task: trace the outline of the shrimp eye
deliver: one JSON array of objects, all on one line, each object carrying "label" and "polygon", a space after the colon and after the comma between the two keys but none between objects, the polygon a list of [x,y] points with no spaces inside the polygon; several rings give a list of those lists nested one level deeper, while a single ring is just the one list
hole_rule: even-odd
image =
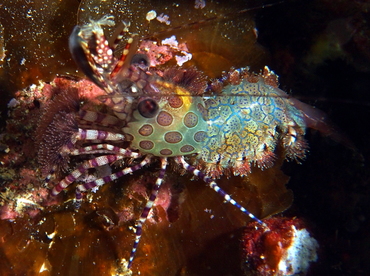
[{"label": "shrimp eye", "polygon": [[159,107],[156,101],[152,99],[144,99],[146,100],[142,100],[138,105],[138,110],[141,115],[146,118],[152,118],[156,115],[159,108]]},{"label": "shrimp eye", "polygon": [[144,69],[148,69],[150,64],[150,61],[147,55],[143,54],[135,54],[132,58],[130,62],[131,66],[133,64],[137,65],[141,68]]}]

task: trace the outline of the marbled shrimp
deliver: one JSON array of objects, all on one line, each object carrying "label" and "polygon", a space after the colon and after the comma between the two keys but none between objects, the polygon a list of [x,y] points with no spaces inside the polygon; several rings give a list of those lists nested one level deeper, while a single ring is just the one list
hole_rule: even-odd
[{"label": "marbled shrimp", "polygon": [[[114,56],[115,48],[123,33],[128,32],[128,26],[124,24],[123,30],[113,43],[108,42],[101,27],[114,25],[113,16],[107,16],[82,26],[76,26],[70,37],[69,46],[73,57],[85,75],[104,92],[97,98],[106,108],[105,114],[79,105],[80,99],[71,91],[67,91],[54,100],[60,109],[49,108],[42,119],[39,140],[39,159],[44,171],[48,173],[47,182],[55,175],[59,176],[68,166],[68,162],[72,156],[97,156],[83,162],[54,186],[51,195],[56,195],[73,183],[88,175],[89,169],[119,162],[123,163],[123,169],[109,175],[78,184],[76,190],[77,206],[82,199],[82,193],[110,182],[124,175],[129,174],[159,160],[160,170],[148,201],[136,223],[135,239],[127,266],[132,264],[142,233],[142,228],[153,205],[164,178],[169,162],[174,163],[185,171],[201,179],[225,201],[230,203],[265,228],[264,223],[237,202],[225,191],[217,185],[216,179],[225,174],[230,175],[248,176],[253,165],[263,169],[273,166],[276,157],[276,149],[280,148],[285,159],[304,160],[308,145],[304,138],[307,127],[315,128],[326,134],[334,134],[334,130],[328,126],[323,113],[289,96],[278,88],[277,76],[266,67],[258,74],[250,72],[248,68],[232,69],[219,78],[209,81],[206,76],[195,68],[172,67],[165,69],[152,68],[146,54],[137,52],[138,39],[134,36],[130,37],[120,59]],[[55,132],[60,136],[55,139]]]}]

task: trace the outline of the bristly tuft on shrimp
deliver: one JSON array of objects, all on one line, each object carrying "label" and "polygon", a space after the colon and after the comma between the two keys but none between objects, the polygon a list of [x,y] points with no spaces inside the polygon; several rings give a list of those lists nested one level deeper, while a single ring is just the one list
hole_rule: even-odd
[{"label": "bristly tuft on shrimp", "polygon": [[55,95],[53,100],[46,106],[36,131],[36,143],[38,146],[38,158],[41,165],[42,171],[45,175],[54,170],[56,173],[65,172],[70,158],[69,152],[65,149],[75,142],[72,138],[74,133],[77,132],[78,128],[77,122],[75,116],[79,109],[80,102],[77,88],[66,88],[54,87],[53,91]]}]

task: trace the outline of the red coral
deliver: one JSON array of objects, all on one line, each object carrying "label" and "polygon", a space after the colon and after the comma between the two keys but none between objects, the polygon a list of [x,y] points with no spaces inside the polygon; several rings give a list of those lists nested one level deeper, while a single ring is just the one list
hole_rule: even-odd
[{"label": "red coral", "polygon": [[[245,270],[247,273],[253,271],[256,275],[265,276],[294,275],[305,275],[310,262],[315,261],[317,257],[316,250],[318,246],[316,240],[310,237],[302,220],[295,218],[276,217],[264,220],[269,229],[266,229],[261,227],[254,222],[250,223],[246,228],[244,233],[242,246],[245,260]],[[303,243],[301,239],[305,240]]]}]

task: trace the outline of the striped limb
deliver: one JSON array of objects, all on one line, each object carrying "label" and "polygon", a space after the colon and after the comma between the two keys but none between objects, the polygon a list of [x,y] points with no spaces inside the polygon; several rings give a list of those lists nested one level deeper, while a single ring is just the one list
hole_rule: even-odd
[{"label": "striped limb", "polygon": [[129,68],[131,60],[133,56],[136,52],[138,49],[138,44],[139,40],[138,39],[137,34],[133,34],[128,40],[123,50],[122,54],[115,67],[112,71],[109,78],[113,79],[117,74],[123,70],[127,70]]},{"label": "striped limb", "polygon": [[95,111],[81,109],[78,113],[79,117],[79,118],[82,122],[83,123],[91,125],[97,125],[105,127],[116,127],[122,123],[117,117],[99,112]]},{"label": "striped limb", "polygon": [[68,175],[54,187],[52,191],[52,195],[55,196],[59,194],[62,190],[66,188],[72,183],[77,180],[80,176],[86,173],[88,169],[103,166],[103,165],[112,163],[125,157],[124,155],[103,155],[86,161],[71,173]]},{"label": "striped limb", "polygon": [[161,169],[159,175],[153,188],[150,196],[148,201],[145,206],[139,219],[136,223],[135,241],[134,242],[130,256],[128,266],[128,268],[130,268],[134,259],[136,251],[142,235],[142,227],[145,222],[150,211],[158,194],[160,187],[163,182],[164,177],[167,164],[167,159],[165,158],[161,158]]},{"label": "striped limb", "polygon": [[133,152],[128,149],[124,149],[110,144],[98,144],[94,145],[88,146],[82,148],[74,149],[69,152],[70,155],[74,155],[95,154],[108,154],[123,155],[126,157],[138,158],[140,155],[139,153]]},{"label": "striped limb", "polygon": [[84,192],[91,189],[95,189],[105,184],[115,180],[123,176],[134,172],[142,168],[149,163],[150,163],[150,159],[151,158],[147,157],[140,163],[136,165],[131,167],[127,167],[120,171],[112,174],[108,176],[103,177],[90,182],[78,185],[76,189],[76,202],[77,206],[79,206],[81,202],[82,196],[82,192]]},{"label": "striped limb", "polygon": [[267,225],[242,206],[237,202],[228,194],[218,186],[214,180],[208,176],[186,162],[183,157],[177,157],[176,156],[175,161],[179,164],[185,169],[194,175],[198,177],[208,184],[208,186],[224,198],[225,201],[230,203],[240,210],[243,213],[247,215],[252,219],[256,221],[263,226],[267,228]]},{"label": "striped limb", "polygon": [[[101,150],[100,153],[109,153],[113,150],[114,153],[118,152],[123,155],[131,157],[131,153],[135,158],[135,154],[130,151],[125,150],[121,149],[117,151],[117,147],[111,146],[112,145],[107,145],[104,152],[103,146],[101,149],[95,148],[96,152],[88,151],[91,147],[87,147],[80,149],[76,149],[75,145],[77,141],[96,141],[94,140],[103,141],[107,140],[112,141],[124,141],[124,135],[116,133],[98,130],[94,130],[84,129],[79,128],[77,132],[73,134],[69,142],[63,146],[60,150],[60,156],[75,155],[90,154],[99,153],[99,150]],[[44,181],[46,187],[56,171],[56,165],[49,173],[46,177]]]},{"label": "striped limb", "polygon": [[122,134],[105,131],[92,129],[83,129],[79,128],[77,133],[74,136],[72,140],[79,141],[89,141],[94,140],[107,141],[105,140],[114,141],[123,141],[125,137]]}]

